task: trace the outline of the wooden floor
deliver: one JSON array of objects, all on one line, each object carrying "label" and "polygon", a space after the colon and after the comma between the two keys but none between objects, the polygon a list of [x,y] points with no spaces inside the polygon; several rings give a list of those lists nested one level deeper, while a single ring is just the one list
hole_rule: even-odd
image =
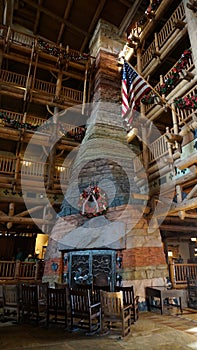
[{"label": "wooden floor", "polygon": [[132,333],[128,336],[122,339],[118,334],[102,334],[87,335],[81,330],[77,329],[72,332],[69,329],[65,330],[63,326],[51,325],[48,329],[41,324],[37,326],[34,324],[15,324],[8,319],[7,322],[0,322],[0,334],[1,350],[46,350],[95,350],[117,350],[125,349],[140,350],[163,350],[168,349],[170,350],[197,349],[197,310],[184,309],[183,314],[177,314],[172,310],[168,310],[162,315],[158,312],[141,312],[139,320],[132,326]]}]

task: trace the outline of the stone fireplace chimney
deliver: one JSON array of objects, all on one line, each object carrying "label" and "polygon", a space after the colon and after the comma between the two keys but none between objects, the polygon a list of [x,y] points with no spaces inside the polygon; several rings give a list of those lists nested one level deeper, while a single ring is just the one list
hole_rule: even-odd
[{"label": "stone fireplace chimney", "polygon": [[[94,85],[92,85],[92,93],[93,103],[86,109],[91,111],[87,121],[87,130],[78,152],[72,164],[69,185],[56,223],[50,235],[49,244],[45,255],[46,265],[43,281],[59,281],[63,270],[64,254],[59,252],[67,252],[69,259],[69,268],[72,269],[70,253],[82,251],[88,251],[89,256],[93,252],[110,255],[111,250],[113,257],[113,287],[117,282],[117,276],[121,276],[121,284],[126,285],[134,284],[136,294],[140,295],[141,301],[144,301],[146,286],[163,284],[167,273],[165,257],[159,230],[148,232],[148,223],[143,214],[144,214],[147,204],[144,200],[140,202],[133,199],[132,194],[141,192],[135,185],[134,177],[133,160],[136,156],[138,149],[136,145],[127,143],[125,130],[121,116],[120,97],[120,89],[121,83],[120,70],[117,64],[117,57],[124,44],[119,38],[117,28],[101,20],[98,24],[90,44],[91,56],[95,56],[94,69]],[[56,271],[50,269],[54,262],[57,267]]]}]

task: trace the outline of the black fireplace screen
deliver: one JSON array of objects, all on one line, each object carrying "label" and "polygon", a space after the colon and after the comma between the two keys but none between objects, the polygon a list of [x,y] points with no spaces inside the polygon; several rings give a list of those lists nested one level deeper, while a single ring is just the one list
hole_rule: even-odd
[{"label": "black fireplace screen", "polygon": [[106,281],[110,286],[111,290],[113,290],[116,282],[116,250],[87,250],[85,251],[75,251],[67,253],[68,265],[68,280],[69,286],[73,287],[76,284],[90,284],[94,283],[97,278],[102,275],[106,277]]}]

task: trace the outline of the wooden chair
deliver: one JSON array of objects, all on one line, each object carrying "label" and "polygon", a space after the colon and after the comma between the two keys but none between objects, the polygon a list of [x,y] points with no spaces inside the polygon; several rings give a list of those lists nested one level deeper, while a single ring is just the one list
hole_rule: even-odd
[{"label": "wooden chair", "polygon": [[139,317],[139,310],[138,306],[139,300],[139,296],[135,296],[134,294],[134,290],[133,286],[125,286],[127,287],[120,286],[116,286],[115,289],[115,291],[122,291],[123,293],[123,303],[124,307],[129,306],[130,304],[131,310],[131,318],[132,322],[136,322]]},{"label": "wooden chair", "polygon": [[21,291],[22,311],[22,319],[23,321],[28,320],[28,321],[32,320],[36,320],[37,323],[43,318],[45,317],[46,308],[46,304],[43,293],[44,293],[43,289],[47,287],[45,285],[41,287],[41,285],[22,284],[21,287]]},{"label": "wooden chair", "polygon": [[75,290],[83,292],[86,292],[88,290],[90,294],[91,305],[92,304],[96,304],[94,303],[100,302],[100,289],[99,291],[95,290],[93,290],[93,285],[91,284],[86,285],[80,284],[82,285],[78,284],[80,285],[75,285],[74,291]]},{"label": "wooden chair", "polygon": [[[67,327],[67,288],[61,288],[63,289],[57,288],[48,288],[47,291],[47,299],[46,316],[47,314],[46,320],[46,324],[48,328],[50,322],[57,323],[64,323],[65,327]],[[55,316],[53,318],[49,317],[51,316]]]},{"label": "wooden chair", "polygon": [[122,291],[118,292],[108,292],[100,290],[101,300],[101,310],[102,314],[101,323],[101,329],[104,333],[107,327],[107,330],[117,331],[115,332],[121,331],[121,333],[122,337],[123,337],[129,334],[131,327],[131,308],[130,306],[124,307],[123,304],[123,295]]},{"label": "wooden chair", "polygon": [[83,291],[75,290],[70,289],[70,297],[71,319],[71,330],[73,330],[75,326],[78,328],[82,328],[88,330],[89,333],[96,332],[100,330],[101,322],[101,307],[100,302],[96,303],[93,303],[91,299],[90,290],[88,289]]},{"label": "wooden chair", "polygon": [[20,320],[21,306],[20,294],[19,285],[15,284],[11,285],[6,284],[4,285],[3,286],[3,317],[6,318],[6,316],[14,318],[19,323]]}]

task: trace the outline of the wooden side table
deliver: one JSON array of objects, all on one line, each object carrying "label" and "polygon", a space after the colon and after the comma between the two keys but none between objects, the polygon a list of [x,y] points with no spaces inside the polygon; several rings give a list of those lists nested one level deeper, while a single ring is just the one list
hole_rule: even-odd
[{"label": "wooden side table", "polygon": [[[155,286],[153,287],[146,287],[146,295],[148,310],[151,311],[151,308],[156,308],[161,310],[161,314],[163,314],[164,304],[164,300],[167,299],[168,301],[168,305],[175,307],[180,309],[181,313],[183,312],[182,308],[182,304],[181,300],[182,296],[182,292],[181,290],[171,289],[167,289],[166,287],[162,286]],[[170,302],[170,300],[174,300],[172,299],[174,298],[178,299],[178,304]],[[154,298],[158,298],[159,300],[159,305],[155,302]]]}]

